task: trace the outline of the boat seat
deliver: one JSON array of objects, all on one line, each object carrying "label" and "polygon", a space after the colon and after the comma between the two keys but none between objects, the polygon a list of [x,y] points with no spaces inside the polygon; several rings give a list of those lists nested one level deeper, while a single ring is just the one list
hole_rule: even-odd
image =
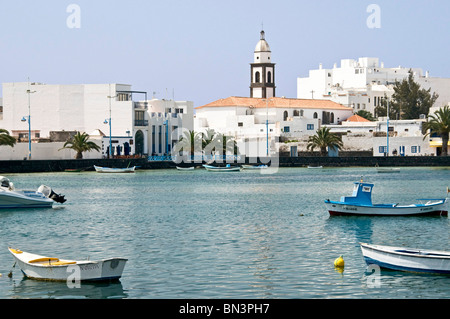
[{"label": "boat seat", "polygon": [[57,266],[73,264],[76,264],[76,261],[62,261],[57,258],[47,258],[43,257],[45,258],[40,258],[29,261],[28,263],[41,263],[44,265]]},{"label": "boat seat", "polygon": [[11,252],[15,253],[16,254],[20,254],[24,252],[21,251],[16,249],[10,248]]}]

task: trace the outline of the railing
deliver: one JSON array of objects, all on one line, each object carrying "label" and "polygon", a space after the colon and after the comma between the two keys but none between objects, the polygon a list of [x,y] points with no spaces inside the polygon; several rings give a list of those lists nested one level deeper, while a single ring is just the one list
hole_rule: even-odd
[{"label": "railing", "polygon": [[[242,160],[240,155],[194,155],[192,156],[179,156],[184,159],[188,159],[189,161],[198,163],[205,162],[213,162],[211,161],[220,162],[234,162]],[[177,156],[165,155],[159,155],[155,156],[150,156],[148,157],[148,161],[175,161],[177,160]]]},{"label": "railing", "polygon": [[148,120],[135,120],[135,126],[148,126]]}]

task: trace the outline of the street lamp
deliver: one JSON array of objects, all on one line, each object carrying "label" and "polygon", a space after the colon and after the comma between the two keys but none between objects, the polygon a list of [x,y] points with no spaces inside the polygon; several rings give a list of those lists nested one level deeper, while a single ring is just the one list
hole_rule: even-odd
[{"label": "street lamp", "polygon": [[109,158],[112,158],[112,145],[111,134],[112,130],[111,125],[111,100],[112,98],[116,98],[116,96],[111,96],[111,85],[109,85],[109,89],[110,95],[106,97],[109,99],[109,120],[107,119],[105,119],[104,124],[108,124],[109,122]]},{"label": "street lamp", "polygon": [[30,102],[30,96],[31,94],[37,92],[35,91],[31,91],[29,85],[30,85],[28,80],[28,87],[27,91],[28,97],[28,116],[24,116],[21,120],[23,122],[29,121],[28,122],[28,140],[29,148],[28,159],[31,160],[31,121]]},{"label": "street lamp", "polygon": [[269,154],[269,133],[268,122],[269,124],[268,117],[268,105],[269,99],[265,99],[266,105],[266,155],[268,158]]}]

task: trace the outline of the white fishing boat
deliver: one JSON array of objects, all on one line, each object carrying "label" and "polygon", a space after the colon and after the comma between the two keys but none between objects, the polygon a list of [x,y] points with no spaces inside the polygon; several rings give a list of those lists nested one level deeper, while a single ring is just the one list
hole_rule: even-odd
[{"label": "white fishing boat", "polygon": [[204,168],[209,171],[224,172],[229,172],[240,171],[241,169],[241,167],[237,166],[232,166],[229,164],[225,165],[227,166],[220,167],[218,166],[206,165],[207,164],[203,165]]},{"label": "white fishing boat", "polygon": [[184,167],[176,166],[176,169],[182,171],[192,171],[196,168],[194,166],[188,167]]},{"label": "white fishing boat", "polygon": [[310,169],[321,169],[324,167],[322,166],[308,165],[307,168]]},{"label": "white fishing boat", "polygon": [[94,281],[117,280],[121,277],[127,259],[123,258],[110,258],[97,261],[83,260],[81,261],[60,259],[55,257],[48,257],[25,252],[17,249],[8,248],[25,277],[42,280],[65,281],[72,278],[82,281]]},{"label": "white fishing boat", "polygon": [[51,208],[54,203],[64,203],[66,200],[63,195],[56,194],[50,187],[43,185],[40,186],[37,191],[29,190],[17,190],[7,177],[0,176],[0,209],[25,208]]},{"label": "white fishing boat", "polygon": [[355,183],[352,196],[342,196],[340,201],[325,200],[325,204],[331,216],[332,215],[345,215],[354,216],[358,215],[367,216],[418,216],[422,215],[447,216],[448,214],[447,204],[448,198],[434,199],[419,199],[420,203],[415,204],[401,205],[399,203],[377,204],[372,204],[372,190],[375,184],[367,183],[363,183],[362,181]]},{"label": "white fishing boat", "polygon": [[246,169],[257,170],[262,169],[266,169],[269,167],[266,165],[242,165],[242,169]]},{"label": "white fishing boat", "polygon": [[372,245],[364,243],[360,243],[363,256],[367,265],[375,264],[382,268],[404,271],[413,272],[438,273],[446,274],[450,274],[450,252],[429,250],[407,248],[403,247],[397,247],[376,245]]},{"label": "white fishing boat", "polygon": [[134,173],[136,168],[136,166],[123,168],[116,168],[106,167],[96,166],[94,165],[96,172],[103,173]]}]

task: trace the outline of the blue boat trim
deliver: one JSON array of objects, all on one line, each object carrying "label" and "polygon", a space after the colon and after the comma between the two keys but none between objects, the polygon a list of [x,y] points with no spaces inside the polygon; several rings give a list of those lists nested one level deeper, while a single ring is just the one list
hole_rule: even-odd
[{"label": "blue boat trim", "polygon": [[446,271],[433,269],[427,269],[417,268],[405,267],[382,262],[371,258],[369,257],[365,257],[364,255],[364,259],[367,265],[375,264],[382,268],[401,271],[420,273],[427,273],[446,274],[450,274],[450,271]]}]

